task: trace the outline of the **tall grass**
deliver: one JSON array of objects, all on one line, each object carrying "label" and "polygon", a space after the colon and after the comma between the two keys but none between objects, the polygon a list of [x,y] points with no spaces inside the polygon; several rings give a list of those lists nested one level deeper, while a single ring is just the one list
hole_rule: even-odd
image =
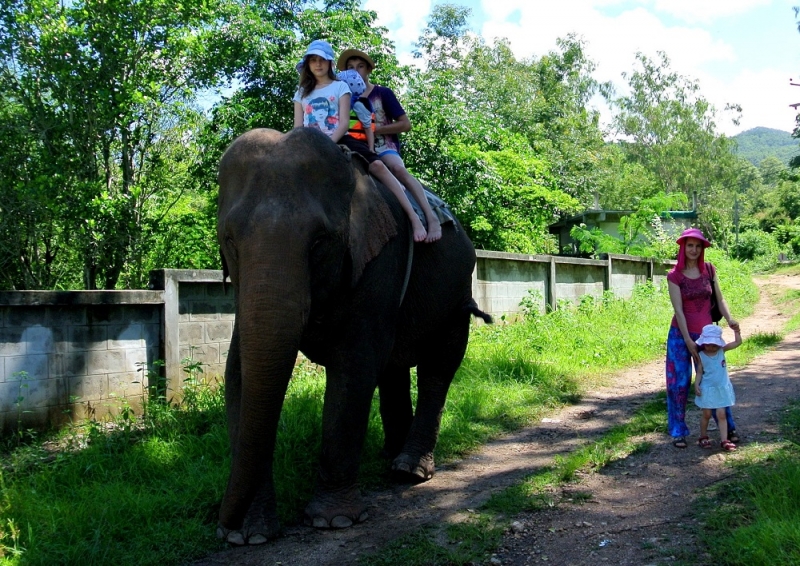
[{"label": "tall grass", "polygon": [[[46,443],[7,446],[0,464],[0,564],[66,564],[165,565],[182,563],[221,547],[212,535],[230,464],[221,388],[204,387],[195,378],[181,408],[150,403],[142,420],[119,422],[110,427],[91,421],[64,431]],[[606,295],[599,299],[584,298],[579,305],[547,314],[533,314],[521,323],[474,328],[465,360],[455,378],[446,405],[436,457],[439,463],[462,456],[491,437],[531,423],[548,410],[576,400],[585,386],[606,372],[660,357],[672,312],[665,290],[648,285],[638,287],[628,302]],[[325,371],[304,362],[297,367],[280,417],[274,471],[281,520],[285,523],[297,522],[310,496],[317,468]],[[361,484],[374,487],[387,480],[387,464],[379,456],[383,438],[377,408],[374,402],[362,459]],[[726,294],[729,303],[747,305],[753,285],[747,281]]]}]

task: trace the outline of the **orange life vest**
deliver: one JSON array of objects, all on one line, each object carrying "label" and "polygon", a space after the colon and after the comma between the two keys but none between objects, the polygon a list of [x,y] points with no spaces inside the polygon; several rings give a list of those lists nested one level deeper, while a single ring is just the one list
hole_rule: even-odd
[{"label": "orange life vest", "polygon": [[[348,134],[354,138],[361,141],[366,142],[367,138],[363,125],[359,119],[354,109],[351,108],[349,120],[349,125]],[[371,118],[371,129],[374,133],[375,127],[375,115],[372,111]]]}]

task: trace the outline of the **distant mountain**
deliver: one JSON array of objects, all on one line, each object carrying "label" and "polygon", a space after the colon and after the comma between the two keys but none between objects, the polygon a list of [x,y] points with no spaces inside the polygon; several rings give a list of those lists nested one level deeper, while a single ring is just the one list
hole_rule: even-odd
[{"label": "distant mountain", "polygon": [[763,127],[757,127],[735,135],[732,139],[736,141],[738,146],[737,153],[757,166],[766,157],[773,156],[787,164],[791,158],[800,154],[800,140],[792,138],[790,133],[785,131]]}]

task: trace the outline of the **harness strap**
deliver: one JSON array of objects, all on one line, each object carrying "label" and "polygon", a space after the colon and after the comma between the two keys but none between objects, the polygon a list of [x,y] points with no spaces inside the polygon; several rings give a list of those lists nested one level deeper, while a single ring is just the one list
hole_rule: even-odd
[{"label": "harness strap", "polygon": [[413,230],[409,230],[409,236],[408,241],[409,245],[408,254],[407,264],[401,293],[399,305],[402,305],[408,285],[410,278],[413,260],[413,252],[415,243],[413,237]]}]

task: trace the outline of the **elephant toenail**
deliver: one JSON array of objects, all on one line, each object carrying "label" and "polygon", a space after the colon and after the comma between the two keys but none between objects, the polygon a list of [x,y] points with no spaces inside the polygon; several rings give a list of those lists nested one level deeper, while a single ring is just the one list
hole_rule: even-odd
[{"label": "elephant toenail", "polygon": [[331,522],[331,526],[338,529],[347,528],[353,525],[352,520],[347,517],[343,516],[336,516]]},{"label": "elephant toenail", "polygon": [[247,541],[249,545],[260,545],[266,543],[268,539],[264,535],[260,534],[256,534],[249,537]]},{"label": "elephant toenail", "polygon": [[362,522],[366,521],[369,517],[368,512],[364,511],[358,518],[358,522]]},{"label": "elephant toenail", "polygon": [[227,536],[227,542],[233,545],[238,546],[244,546],[245,542],[243,535],[238,531],[231,531]]},{"label": "elephant toenail", "polygon": [[315,528],[329,528],[329,524],[328,523],[324,518],[320,517],[317,517],[313,519],[312,526]]}]

